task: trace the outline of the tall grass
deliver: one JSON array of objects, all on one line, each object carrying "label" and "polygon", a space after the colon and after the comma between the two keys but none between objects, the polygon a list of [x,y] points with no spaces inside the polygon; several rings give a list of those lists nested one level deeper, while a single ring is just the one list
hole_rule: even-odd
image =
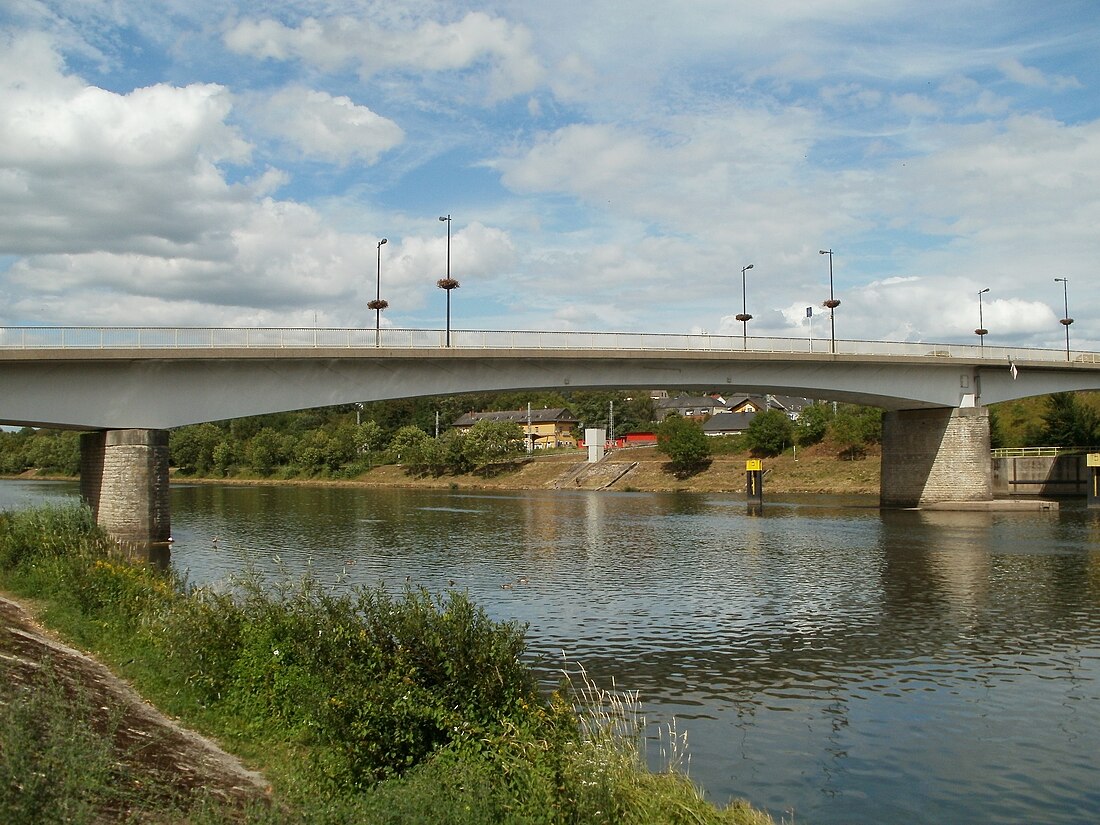
[{"label": "tall grass", "polygon": [[[768,819],[739,802],[721,809],[707,802],[683,772],[683,740],[668,730],[665,770],[647,771],[636,696],[600,691],[579,671],[550,696],[540,693],[534,674],[524,663],[524,627],[493,621],[463,593],[434,594],[412,587],[395,594],[377,586],[335,596],[310,578],[270,586],[246,576],[221,589],[187,587],[171,575],[112,557],[114,545],[95,528],[86,509],[66,508],[0,515],[0,586],[41,602],[47,620],[118,668],[156,703],[219,738],[266,773],[276,788],[280,821],[320,823],[362,822],[519,823],[764,823]],[[262,820],[274,815],[266,809],[247,814]]]}]

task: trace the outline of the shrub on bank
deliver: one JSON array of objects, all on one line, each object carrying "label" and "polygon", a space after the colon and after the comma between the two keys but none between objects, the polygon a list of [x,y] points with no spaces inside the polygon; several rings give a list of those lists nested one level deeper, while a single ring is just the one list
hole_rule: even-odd
[{"label": "shrub on bank", "polygon": [[94,526],[86,510],[68,508],[0,515],[0,585],[43,601],[70,634],[111,662],[138,662],[127,672],[147,694],[253,754],[293,804],[284,821],[321,822],[724,822],[767,822],[766,818],[739,804],[720,810],[709,804],[680,772],[648,773],[640,746],[640,725],[601,694],[567,689],[544,697],[523,658],[524,628],[493,621],[462,592],[434,595],[420,588],[393,594],[377,587],[334,596],[312,579],[272,586],[250,576],[228,590],[189,588],[169,575],[111,558],[113,546]]}]

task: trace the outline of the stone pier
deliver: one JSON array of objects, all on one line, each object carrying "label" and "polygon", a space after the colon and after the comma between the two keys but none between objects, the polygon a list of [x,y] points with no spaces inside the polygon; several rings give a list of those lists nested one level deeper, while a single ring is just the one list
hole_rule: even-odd
[{"label": "stone pier", "polygon": [[883,506],[915,507],[947,502],[975,502],[992,500],[992,477],[990,455],[990,435],[988,410],[982,407],[893,411],[885,413],[883,423],[880,501]]},{"label": "stone pier", "polygon": [[97,523],[112,536],[127,544],[167,543],[171,537],[168,469],[169,463],[168,430],[125,429],[86,433],[81,436],[81,496],[93,510]]}]

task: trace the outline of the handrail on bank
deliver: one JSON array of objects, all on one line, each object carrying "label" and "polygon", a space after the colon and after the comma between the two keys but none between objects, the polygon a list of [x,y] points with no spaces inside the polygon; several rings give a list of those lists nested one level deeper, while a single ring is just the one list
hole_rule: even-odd
[{"label": "handrail on bank", "polygon": [[1065,447],[1043,446],[995,448],[991,451],[992,458],[1020,458],[1057,457],[1063,455],[1077,455],[1093,453],[1100,453],[1100,447]]},{"label": "handrail on bank", "polygon": [[[294,348],[403,349],[445,348],[445,331],[383,328],[377,338],[375,328],[113,327],[0,327],[0,349],[286,349]],[[748,352],[763,354],[833,354],[833,343],[828,339],[763,337],[703,334],[471,330],[450,330],[451,349],[639,350],[650,351]],[[932,358],[962,358],[1007,364],[1016,361],[1068,361],[1100,364],[1100,353],[1080,352],[1067,354],[1064,349],[1001,347],[934,343],[836,340],[836,355],[921,356]]]}]

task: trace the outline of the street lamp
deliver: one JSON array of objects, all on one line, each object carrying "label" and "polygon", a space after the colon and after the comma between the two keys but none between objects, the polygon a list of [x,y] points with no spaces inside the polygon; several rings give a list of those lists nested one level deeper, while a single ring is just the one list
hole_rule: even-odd
[{"label": "street lamp", "polygon": [[381,246],[387,243],[387,239],[383,238],[377,244],[376,296],[376,298],[368,303],[368,308],[375,311],[376,315],[376,347],[380,347],[380,315],[381,311],[388,307],[388,302],[380,298],[380,252]]},{"label": "street lamp", "polygon": [[982,295],[989,292],[991,288],[986,288],[978,292],[979,306],[979,327],[973,332],[979,336],[980,348],[984,353],[984,336],[988,334],[988,330],[984,328],[984,324],[982,306]]},{"label": "street lamp", "polygon": [[736,316],[736,320],[742,322],[743,326],[743,349],[747,351],[747,322],[752,319],[752,315],[747,313],[746,304],[746,271],[753,268],[754,264],[750,264],[742,268],[743,312]]},{"label": "street lamp", "polygon": [[447,270],[446,277],[437,281],[437,286],[446,291],[447,297],[446,338],[446,346],[450,348],[450,296],[451,290],[459,287],[459,282],[451,277],[450,272],[451,220],[449,213],[447,216],[440,216],[439,221],[447,223]]},{"label": "street lamp", "polygon": [[1070,326],[1075,319],[1069,317],[1068,306],[1068,278],[1063,278],[1055,277],[1054,281],[1063,283],[1064,301],[1064,317],[1059,321],[1065,327],[1066,341],[1066,355],[1067,361],[1071,360],[1070,349]]},{"label": "street lamp", "polygon": [[833,291],[833,249],[819,250],[820,254],[829,256],[829,280],[830,286],[829,295],[829,299],[822,304],[826,307],[830,309],[831,350],[834,355],[836,351],[835,340],[835,323],[834,312],[836,307],[840,305],[840,300],[835,299]]}]

